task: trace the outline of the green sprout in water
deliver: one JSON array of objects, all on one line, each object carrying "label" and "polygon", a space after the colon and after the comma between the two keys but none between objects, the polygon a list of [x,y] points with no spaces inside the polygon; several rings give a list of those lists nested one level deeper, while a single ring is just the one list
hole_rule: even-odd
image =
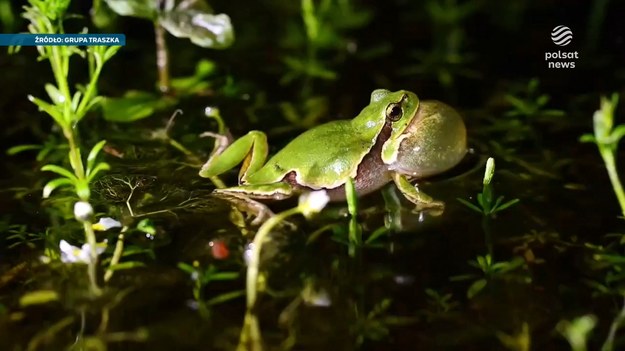
[{"label": "green sprout in water", "polygon": [[593,117],[594,131],[594,135],[590,134],[583,135],[580,140],[583,142],[592,142],[596,144],[603,159],[606,168],[615,194],[621,207],[622,215],[625,219],[625,192],[619,177],[616,164],[616,156],[619,142],[625,135],[625,123],[614,127],[614,112],[618,103],[619,96],[615,92],[610,99],[602,97],[600,109],[595,112]]},{"label": "green sprout in water", "polygon": [[[493,243],[490,223],[497,213],[509,208],[521,201],[515,198],[506,202],[503,201],[503,196],[495,197],[494,189],[491,183],[495,170],[495,162],[492,157],[487,160],[483,181],[483,188],[482,192],[477,194],[477,203],[472,203],[466,200],[459,198],[456,199],[469,208],[482,215],[482,225],[488,250],[488,254],[482,256],[478,256],[476,260],[468,262],[470,265],[481,270],[483,274],[470,274],[452,277],[450,280],[455,281],[474,280],[467,292],[467,296],[471,298],[481,291],[494,278],[502,277],[507,273],[516,270],[525,265],[525,261],[519,257],[514,258],[510,261],[496,262],[493,257]],[[527,283],[529,278],[522,278],[522,280]]]},{"label": "green sprout in water", "polygon": [[495,162],[493,158],[489,158],[487,162],[483,182],[483,191],[477,194],[477,203],[475,204],[464,199],[458,198],[456,199],[467,207],[477,212],[482,214],[486,217],[495,217],[496,213],[504,210],[518,203],[520,200],[516,198],[503,203],[504,196],[500,196],[495,199],[494,191],[491,182],[495,169]]}]

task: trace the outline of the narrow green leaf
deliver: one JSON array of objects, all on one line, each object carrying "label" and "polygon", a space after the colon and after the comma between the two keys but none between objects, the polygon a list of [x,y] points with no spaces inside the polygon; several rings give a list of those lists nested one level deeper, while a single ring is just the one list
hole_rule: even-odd
[{"label": "narrow green leaf", "polygon": [[505,98],[510,104],[518,110],[523,112],[524,113],[528,112],[528,107],[526,103],[523,100],[511,95],[506,95]]},{"label": "narrow green leaf", "polygon": [[128,262],[124,262],[109,266],[108,269],[114,271],[125,270],[140,267],[145,267],[145,265],[143,262],[135,261],[130,261]]},{"label": "narrow green leaf", "polygon": [[44,186],[43,191],[43,195],[42,193],[43,198],[48,198],[54,190],[62,186],[69,186],[73,185],[73,181],[67,178],[57,178],[50,181]]},{"label": "narrow green leaf", "polygon": [[72,111],[76,112],[78,108],[82,95],[82,91],[78,90],[77,90],[72,98],[72,100],[71,107]]},{"label": "narrow green leaf", "polygon": [[467,291],[467,296],[470,300],[471,299],[479,293],[487,285],[487,281],[484,279],[480,279],[471,284],[471,285]]},{"label": "narrow green leaf", "polygon": [[46,84],[45,85],[45,89],[49,96],[52,102],[56,105],[63,105],[66,101],[65,102],[65,97],[61,92],[55,85],[48,83]]},{"label": "narrow green leaf", "polygon": [[238,278],[239,274],[239,272],[220,272],[216,273],[211,273],[208,280],[213,281],[228,280],[232,280]]},{"label": "narrow green leaf", "polygon": [[88,171],[87,177],[87,181],[90,182],[102,171],[106,171],[110,170],[110,166],[109,164],[104,162],[99,162],[91,172]]},{"label": "narrow green leaf", "polygon": [[178,266],[178,268],[188,273],[189,274],[193,274],[197,271],[196,270],[192,265],[182,262],[179,262],[177,266]]},{"label": "narrow green leaf", "polygon": [[546,94],[542,94],[544,95],[539,96],[536,101],[536,104],[541,107],[547,104],[550,99],[550,97]]},{"label": "narrow green leaf", "polygon": [[104,98],[100,96],[95,96],[97,97],[93,97],[81,111],[77,111],[78,113],[75,118],[77,122],[81,120],[94,106],[100,103],[104,100]]},{"label": "narrow green leaf", "polygon": [[107,62],[108,60],[114,56],[121,47],[122,46],[111,46],[107,48],[103,55],[103,62]]},{"label": "narrow green leaf", "polygon": [[73,182],[77,182],[78,180],[76,176],[73,173],[66,169],[62,167],[56,165],[48,164],[49,165],[45,165],[40,169],[43,171],[49,171],[60,175],[66,178],[71,180]]},{"label": "narrow green leaf", "polygon": [[30,144],[26,145],[20,145],[14,146],[8,149],[7,151],[7,155],[15,155],[22,152],[27,151],[34,150],[38,150],[42,149],[42,145],[39,145]]},{"label": "narrow green leaf", "polygon": [[614,144],[618,143],[623,136],[625,136],[625,124],[621,124],[614,128],[614,129],[611,134],[611,138]]},{"label": "narrow green leaf", "polygon": [[36,291],[29,292],[21,296],[19,300],[19,306],[24,307],[31,305],[37,305],[44,304],[60,300],[57,292],[53,290],[38,290]]},{"label": "narrow green leaf", "polygon": [[517,198],[514,199],[509,201],[505,203],[499,207],[498,211],[501,211],[506,209],[520,202],[521,201]]},{"label": "narrow green leaf", "polygon": [[482,209],[481,209],[472,203],[464,199],[460,198],[456,198],[456,199],[467,207],[481,214],[483,213]]},{"label": "narrow green leaf", "polygon": [[87,160],[87,175],[89,175],[95,164],[96,159],[99,153],[105,145],[106,144],[106,140],[101,140],[103,141],[98,142],[91,150],[88,155]]},{"label": "narrow green leaf", "polygon": [[45,112],[53,118],[61,127],[65,128],[69,128],[69,123],[64,120],[62,112],[58,107],[50,104],[38,98],[28,94],[28,99],[39,107],[40,110]]},{"label": "narrow green leaf", "polygon": [[591,134],[585,134],[581,136],[579,140],[581,141],[579,142],[587,143],[591,142],[594,143],[596,142],[596,138]]},{"label": "narrow green leaf", "polygon": [[229,301],[240,297],[245,296],[245,290],[238,290],[240,291],[235,291],[222,294],[210,299],[205,302],[207,306],[211,306]]},{"label": "narrow green leaf", "polygon": [[374,242],[380,237],[381,237],[384,235],[389,233],[389,231],[388,229],[384,227],[380,227],[375,231],[367,238],[365,242],[366,244],[370,244]]},{"label": "narrow green leaf", "polygon": [[498,208],[501,203],[503,200],[504,196],[499,196],[496,200],[493,206],[492,207],[491,212],[493,213],[498,212]]}]

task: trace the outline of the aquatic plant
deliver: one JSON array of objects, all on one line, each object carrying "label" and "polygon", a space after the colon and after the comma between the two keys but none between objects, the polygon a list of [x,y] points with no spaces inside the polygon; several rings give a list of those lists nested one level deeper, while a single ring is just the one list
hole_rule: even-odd
[{"label": "aquatic plant", "polygon": [[[100,293],[96,273],[97,261],[96,240],[92,225],[93,210],[89,202],[91,194],[90,183],[102,172],[109,169],[108,163],[98,161],[98,155],[106,143],[104,139],[93,146],[84,163],[79,139],[77,125],[101,100],[97,93],[98,80],[106,62],[112,58],[119,49],[119,46],[93,46],[83,50],[76,46],[37,46],[41,60],[49,60],[56,84],[48,83],[45,87],[50,99],[51,103],[31,95],[27,97],[42,111],[49,115],[60,128],[68,144],[69,167],[50,164],[43,166],[42,170],[55,173],[60,176],[48,182],[43,189],[43,197],[48,198],[55,189],[62,187],[73,187],[75,195],[79,200],[74,207],[75,218],[82,223],[85,234],[85,239],[90,248],[88,264],[88,269],[91,292],[95,294]],[[22,15],[31,22],[28,27],[31,33],[63,33],[62,21],[65,17],[70,1],[49,1],[31,0]],[[74,54],[87,58],[89,65],[89,81],[85,86],[79,87],[73,94],[69,82],[69,61]]]},{"label": "aquatic plant", "polygon": [[[483,276],[472,274],[456,276],[449,279],[453,281],[474,280],[467,291],[468,298],[472,298],[484,288],[491,279],[503,276],[507,273],[518,269],[525,266],[525,262],[521,257],[516,257],[508,261],[497,262],[493,258],[494,253],[493,246],[493,241],[491,229],[491,220],[496,217],[497,213],[503,211],[520,202],[520,199],[514,199],[503,202],[504,196],[495,197],[493,186],[491,183],[495,170],[495,162],[492,157],[487,159],[483,180],[483,191],[477,194],[477,203],[472,203],[464,199],[457,198],[457,200],[470,209],[483,215],[482,228],[484,232],[488,254],[483,256],[479,256],[474,260],[469,262],[470,265],[481,270]],[[528,279],[522,278],[523,282]]]}]

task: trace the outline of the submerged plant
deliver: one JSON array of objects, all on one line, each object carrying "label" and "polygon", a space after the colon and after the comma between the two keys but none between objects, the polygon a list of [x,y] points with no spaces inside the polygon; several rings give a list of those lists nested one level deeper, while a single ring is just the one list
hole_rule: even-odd
[{"label": "submerged plant", "polygon": [[193,283],[193,299],[192,308],[197,309],[203,318],[208,318],[210,315],[210,307],[217,304],[221,303],[243,296],[246,292],[239,290],[218,295],[207,300],[205,299],[204,292],[205,287],[210,283],[214,281],[218,281],[231,280],[235,279],[239,276],[239,272],[221,272],[213,265],[209,265],[205,268],[201,267],[198,261],[195,261],[191,264],[180,262],[177,267],[189,274]]},{"label": "submerged plant", "polygon": [[472,203],[464,199],[458,198],[456,199],[467,207],[481,214],[485,217],[495,217],[497,213],[502,211],[516,204],[521,200],[515,199],[503,202],[504,196],[495,197],[494,191],[491,182],[495,169],[495,162],[493,158],[489,158],[487,161],[483,182],[483,188],[482,192],[477,194],[477,203]]},{"label": "submerged plant", "polygon": [[[470,265],[482,271],[482,275],[471,274],[452,277],[451,281],[474,280],[467,292],[467,296],[471,298],[481,291],[488,283],[491,279],[503,276],[507,273],[518,269],[525,266],[525,262],[521,257],[516,257],[509,261],[497,262],[494,259],[493,240],[491,230],[491,220],[496,217],[496,214],[511,207],[519,202],[519,198],[503,202],[504,196],[495,197],[494,189],[491,183],[495,170],[495,162],[492,157],[487,160],[483,181],[483,191],[477,194],[477,203],[472,203],[466,200],[459,198],[457,200],[475,212],[482,214],[482,228],[484,232],[488,254],[483,256],[479,256],[473,261],[468,262]],[[528,277],[521,279],[527,282]]]},{"label": "submerged plant", "polygon": [[[511,277],[509,274],[526,268],[526,264],[522,257],[516,257],[508,261],[495,262],[490,254],[483,256],[478,256],[475,260],[469,261],[469,265],[480,270],[482,274],[470,274],[455,276],[450,278],[451,281],[458,281],[473,280],[467,291],[467,297],[470,299],[474,297],[486,287],[488,283],[495,279],[502,279]],[[521,282],[527,283],[531,282],[531,278],[522,273],[519,277]]]},{"label": "submerged plant", "polygon": [[276,226],[283,222],[289,217],[295,215],[300,214],[308,218],[319,212],[326,206],[329,201],[329,197],[324,189],[316,192],[305,193],[300,196],[298,206],[274,215],[262,224],[255,236],[253,241],[250,245],[250,249],[246,279],[247,308],[241,333],[238,350],[253,350],[257,351],[262,350],[262,339],[260,331],[258,317],[255,311],[256,309],[257,296],[262,289],[262,283],[266,280],[260,273],[260,259],[261,249],[268,240],[271,232]]}]

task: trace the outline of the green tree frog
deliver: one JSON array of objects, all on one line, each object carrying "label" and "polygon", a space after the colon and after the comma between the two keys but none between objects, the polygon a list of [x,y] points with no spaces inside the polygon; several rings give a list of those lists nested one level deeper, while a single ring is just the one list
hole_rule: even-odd
[{"label": "green tree frog", "polygon": [[419,179],[446,171],[460,162],[467,152],[466,131],[462,118],[454,109],[439,101],[420,101],[413,92],[402,90],[394,92],[378,88],[372,92],[369,104],[354,119],[332,121],[313,128],[299,135],[267,161],[268,147],[266,135],[259,131],[253,131],[214,152],[200,170],[200,177],[211,177],[219,175],[243,163],[239,176],[239,186],[214,190],[219,194],[238,196],[242,195],[252,199],[285,199],[303,191],[325,189],[332,201],[345,200],[344,184],[352,177],[358,195],[368,194],[393,181],[408,200],[417,205],[417,209],[437,208],[442,209],[443,203],[432,199],[410,183],[410,179]]}]

